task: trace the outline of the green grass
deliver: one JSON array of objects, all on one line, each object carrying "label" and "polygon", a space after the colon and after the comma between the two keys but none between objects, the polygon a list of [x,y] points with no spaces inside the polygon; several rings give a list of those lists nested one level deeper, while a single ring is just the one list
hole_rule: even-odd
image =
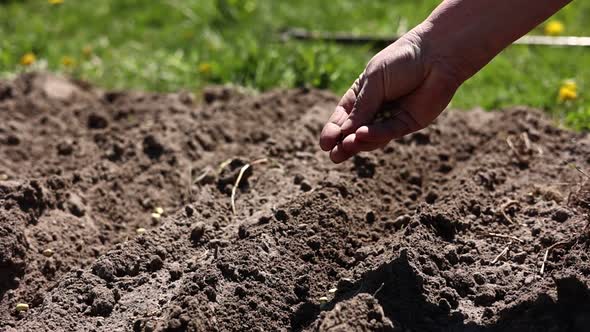
[{"label": "green grass", "polygon": [[[45,0],[13,1],[0,1],[0,76],[7,77],[26,70],[41,69],[67,73],[108,88],[171,91],[182,89],[198,89],[207,84],[231,83],[264,90],[276,87],[311,86],[330,89],[340,93],[347,89],[375,51],[369,47],[345,46],[326,43],[279,42],[276,32],[286,27],[302,27],[308,29],[386,35],[396,34],[400,22],[406,22],[410,28],[424,19],[437,4],[437,0],[371,1],[341,0],[328,1],[306,0],[295,1],[253,0],[106,0],[94,1],[66,0],[60,5],[51,5]],[[580,129],[590,129],[590,100],[587,96],[590,83],[590,49],[511,46],[460,89],[452,103],[452,107],[469,108],[477,106],[492,109],[516,105],[526,105],[546,109],[571,126]],[[590,35],[590,4],[586,1],[575,1],[555,16],[565,23],[567,35]],[[565,104],[557,102],[557,92],[562,81],[569,78],[575,79],[579,87],[579,100]],[[20,59],[26,52],[34,52],[38,61],[31,67],[20,66]],[[61,62],[65,55],[75,60],[74,66],[66,66]]]}]

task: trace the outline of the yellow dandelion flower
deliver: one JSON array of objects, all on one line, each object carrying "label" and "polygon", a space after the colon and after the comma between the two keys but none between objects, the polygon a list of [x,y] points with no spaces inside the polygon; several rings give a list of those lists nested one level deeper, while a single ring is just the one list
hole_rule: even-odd
[{"label": "yellow dandelion flower", "polygon": [[200,65],[199,63],[198,69],[199,73],[205,75],[210,73],[212,69],[212,67],[210,63],[201,63]]},{"label": "yellow dandelion flower", "polygon": [[578,88],[577,85],[576,81],[572,79],[568,79],[568,80],[563,81],[562,86],[563,87],[573,90],[577,91]]},{"label": "yellow dandelion flower", "polygon": [[63,0],[48,0],[48,3],[54,5],[58,5],[63,3],[65,1]]},{"label": "yellow dandelion flower", "polygon": [[73,67],[75,64],[75,59],[69,56],[64,56],[61,58],[61,62],[63,66],[68,67]]},{"label": "yellow dandelion flower", "polygon": [[565,31],[565,27],[563,23],[561,21],[555,20],[551,20],[553,21],[548,22],[544,30],[545,34],[549,36],[556,36],[560,35]]},{"label": "yellow dandelion flower", "polygon": [[577,85],[575,81],[571,80],[567,80],[565,81],[564,81],[559,89],[558,96],[559,101],[562,102],[574,100],[578,98]]},{"label": "yellow dandelion flower", "polygon": [[36,62],[36,57],[34,53],[30,52],[28,52],[21,57],[20,62],[21,64],[25,66],[29,66]]}]

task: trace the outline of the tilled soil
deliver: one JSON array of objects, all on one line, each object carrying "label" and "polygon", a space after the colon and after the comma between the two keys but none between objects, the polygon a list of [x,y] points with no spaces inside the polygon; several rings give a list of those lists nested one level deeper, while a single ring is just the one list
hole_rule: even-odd
[{"label": "tilled soil", "polygon": [[[274,91],[256,96],[236,89],[210,88],[198,100],[189,93],[159,94],[102,91],[86,84],[43,74],[28,74],[0,84],[0,331],[264,331],[287,330],[324,331],[586,331],[590,325],[590,275],[589,246],[590,180],[582,173],[590,168],[590,136],[557,128],[538,111],[522,108],[487,113],[448,111],[431,127],[393,143],[381,151],[357,157],[341,165],[333,165],[317,145],[319,131],[337,100],[331,93],[306,89]],[[160,219],[150,217],[156,206],[165,209]],[[16,303],[29,303],[29,311],[17,312]],[[230,203],[235,191],[235,215]]]}]

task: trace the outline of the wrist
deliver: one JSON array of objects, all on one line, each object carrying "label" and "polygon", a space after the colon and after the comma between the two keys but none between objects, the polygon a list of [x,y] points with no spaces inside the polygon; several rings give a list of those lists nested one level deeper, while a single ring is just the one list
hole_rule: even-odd
[{"label": "wrist", "polygon": [[419,35],[424,49],[425,60],[435,67],[441,66],[453,73],[461,83],[468,79],[483,67],[505,48],[556,12],[572,0],[545,0],[542,6],[535,0],[444,0],[426,20],[414,29],[415,33]]},{"label": "wrist", "polygon": [[427,20],[417,26],[408,33],[419,42],[421,52],[421,56],[426,75],[436,72],[438,76],[442,76],[446,77],[448,83],[453,88],[457,88],[477,71],[476,65],[461,53],[455,53],[455,47],[451,46],[455,42],[443,34],[439,34],[434,28],[433,23]]}]

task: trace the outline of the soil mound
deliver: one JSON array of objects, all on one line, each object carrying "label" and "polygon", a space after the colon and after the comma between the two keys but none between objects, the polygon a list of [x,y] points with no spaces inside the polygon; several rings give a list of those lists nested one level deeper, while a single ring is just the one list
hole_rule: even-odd
[{"label": "soil mound", "polygon": [[[554,127],[539,111],[519,108],[490,113],[449,111],[427,129],[390,144],[386,149],[334,166],[317,146],[318,135],[337,98],[330,93],[306,89],[274,91],[258,95],[221,87],[208,88],[200,99],[188,93],[164,94],[102,91],[89,85],[46,74],[27,74],[0,85],[0,330],[15,331],[211,331],[303,330],[310,331],[438,331],[584,331],[590,324],[590,270],[589,249],[590,180],[580,171],[590,169],[590,137]],[[16,311],[16,303],[29,303],[29,311]]]}]

